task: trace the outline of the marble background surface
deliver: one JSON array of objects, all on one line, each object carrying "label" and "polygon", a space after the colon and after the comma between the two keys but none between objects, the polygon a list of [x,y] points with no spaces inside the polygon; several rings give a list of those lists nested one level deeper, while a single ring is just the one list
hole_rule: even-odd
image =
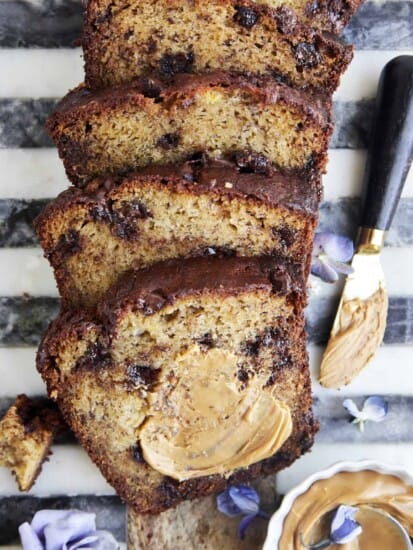
[{"label": "marble background surface", "polygon": [[[81,0],[1,0],[0,5],[0,407],[0,417],[16,394],[24,392],[31,396],[45,395],[45,389],[34,367],[35,348],[43,331],[58,309],[57,293],[51,272],[38,246],[32,227],[32,221],[45,203],[68,185],[57,155],[43,129],[43,123],[58,98],[82,79],[82,58],[76,45],[81,23]],[[413,271],[413,177],[411,173],[393,227],[388,236],[383,258],[390,296],[389,320],[385,340],[374,361],[352,385],[341,392],[327,391],[314,383],[315,408],[322,426],[313,451],[277,477],[277,491],[282,494],[310,473],[341,459],[375,458],[406,466],[413,471]],[[331,145],[329,170],[325,180],[325,196],[320,219],[320,228],[354,236],[360,205],[359,196],[375,93],[379,72],[388,60],[402,52],[413,54],[413,1],[378,0],[366,2],[345,32],[345,39],[354,43],[357,49],[354,60],[335,96],[336,129]],[[125,509],[85,454],[70,436],[59,441],[39,480],[28,495],[20,495],[13,479],[6,469],[0,468],[0,544],[10,548],[15,541],[17,525],[32,516],[35,510],[46,507],[74,507],[96,511],[99,524],[112,530],[119,539],[125,541]],[[311,281],[311,299],[307,314],[311,363],[314,380],[340,291],[340,284],[331,286]],[[373,394],[384,395],[389,402],[390,414],[383,424],[369,425],[362,434],[349,422],[341,401],[351,395],[360,406],[365,396]]]}]

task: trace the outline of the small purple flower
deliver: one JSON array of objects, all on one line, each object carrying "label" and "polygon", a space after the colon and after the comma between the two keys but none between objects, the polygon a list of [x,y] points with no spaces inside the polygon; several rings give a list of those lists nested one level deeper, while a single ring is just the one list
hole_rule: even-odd
[{"label": "small purple flower", "polygon": [[241,520],[238,527],[238,532],[241,539],[244,539],[246,530],[252,521],[257,517],[261,517],[265,519],[269,519],[268,515],[260,510],[260,498],[256,491],[251,487],[243,485],[233,485],[217,496],[217,506],[219,511],[230,517],[235,517],[241,515],[245,516]]},{"label": "small purple flower", "polygon": [[349,543],[359,536],[362,532],[362,526],[354,519],[358,509],[354,507],[345,505],[340,505],[337,509],[332,520],[329,537],[317,543],[309,545],[306,545],[301,538],[301,542],[304,547],[310,550],[322,550],[334,544],[340,545]]},{"label": "small purple flower", "polygon": [[337,510],[332,522],[330,537],[333,543],[338,544],[345,544],[352,541],[362,533],[362,526],[354,519],[358,509],[354,507],[350,506],[341,505]]},{"label": "small purple flower", "polygon": [[352,423],[359,424],[360,431],[364,431],[364,424],[366,421],[381,422],[385,419],[388,413],[388,404],[381,396],[373,396],[368,398],[364,401],[362,409],[360,411],[352,399],[347,399],[343,402],[343,406],[351,415],[354,419]]},{"label": "small purple flower", "polygon": [[75,510],[43,510],[36,513],[32,520],[31,524],[27,523],[20,525],[19,530],[23,550],[79,550],[83,549],[108,550],[115,550],[119,549],[119,545],[112,535],[106,531],[96,531],[95,514],[82,512]]},{"label": "small purple flower", "polygon": [[347,263],[351,261],[354,254],[354,248],[353,241],[349,238],[332,233],[326,232],[318,232],[315,236],[311,270],[312,274],[326,282],[333,283],[337,281],[340,273],[347,275],[353,272],[352,267]]}]

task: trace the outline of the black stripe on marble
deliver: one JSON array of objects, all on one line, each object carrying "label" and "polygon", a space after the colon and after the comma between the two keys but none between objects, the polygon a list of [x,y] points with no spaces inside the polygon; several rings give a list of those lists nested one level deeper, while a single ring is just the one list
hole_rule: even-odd
[{"label": "black stripe on marble", "polygon": [[365,2],[354,17],[345,31],[343,36],[347,42],[354,44],[355,48],[359,50],[400,50],[413,47],[413,3],[408,1],[400,2],[401,1],[376,2]]},{"label": "black stripe on marble", "polygon": [[119,542],[126,542],[126,507],[117,496],[106,496],[84,495],[68,497],[64,496],[41,498],[30,496],[12,496],[0,498],[0,544],[18,544],[19,540],[18,533],[18,526],[26,521],[30,522],[36,512],[43,509],[75,509],[96,514],[96,520],[97,528],[110,531]]},{"label": "black stripe on marble", "polygon": [[[49,147],[53,145],[44,128],[44,123],[56,104],[58,100],[45,98],[37,99],[6,98],[0,100],[0,148],[30,148]],[[335,102],[334,109],[336,128],[331,143],[331,148],[339,148],[358,149],[365,148],[368,142],[369,130],[371,124],[374,105],[374,100],[361,100],[357,102]]]},{"label": "black stripe on marble", "polygon": [[[35,200],[3,199],[0,203],[0,247],[38,247],[38,242],[33,227],[33,221],[49,200],[45,199]],[[353,198],[343,198],[333,202],[325,201],[321,204],[319,230],[333,232],[354,238],[360,217],[361,204],[359,199]],[[386,246],[413,246],[413,198],[407,198],[401,200],[393,225],[386,238]]]},{"label": "black stripe on marble", "polygon": [[74,42],[80,38],[82,23],[82,2],[78,0],[3,0],[1,4],[0,17],[0,47],[6,48],[33,47],[51,48],[60,47],[72,47]]},{"label": "black stripe on marble", "polygon": [[[0,297],[0,346],[33,346],[38,344],[42,335],[50,322],[55,318],[59,310],[59,298],[25,296],[27,297]],[[413,344],[413,296],[390,297],[387,329],[384,340],[386,344]],[[310,342],[319,344],[326,343],[338,303],[338,297],[330,298],[312,298],[307,309],[307,328]]]},{"label": "black stripe on marble", "polygon": [[[384,344],[413,344],[413,297],[390,297],[386,331],[384,338]],[[339,296],[324,298],[315,298],[311,299],[306,311],[306,324],[310,343],[323,344],[327,342],[337,309],[339,301]]]},{"label": "black stripe on marble", "polygon": [[[379,423],[369,422],[365,424],[365,428],[362,433],[357,425],[352,424],[352,418],[343,406],[343,402],[346,398],[346,395],[334,396],[323,395],[321,399],[316,396],[314,400],[314,411],[320,422],[320,430],[317,436],[317,443],[401,443],[413,441],[413,396],[387,395],[383,397],[389,406],[388,414],[383,422]],[[351,397],[357,405],[361,409],[366,396]],[[406,363],[406,370],[410,367]]]},{"label": "black stripe on marble", "polygon": [[[351,238],[355,238],[361,215],[361,200],[357,198],[342,198],[335,201],[324,201],[321,205],[318,231],[325,231],[347,236]],[[413,198],[406,198],[401,200],[395,215],[391,229],[386,233],[386,246],[400,247],[413,245]]]},{"label": "black stripe on marble", "polygon": [[[80,37],[82,22],[82,5],[80,0],[3,0],[1,4],[0,19],[0,47],[6,48],[27,47],[41,47],[45,48],[60,47],[72,47],[74,42]],[[345,40],[354,44],[357,49],[392,49],[396,50],[413,47],[413,27],[410,23],[413,19],[413,4],[408,1],[373,2],[365,2],[344,33]]]},{"label": "black stripe on marble", "polygon": [[36,297],[25,296],[21,297],[4,297],[0,298],[0,345],[13,346],[33,346],[38,344],[49,324],[57,315],[59,311],[59,302],[58,298],[44,297]]},{"label": "black stripe on marble", "polygon": [[53,145],[44,128],[45,121],[57,103],[57,99],[23,99],[7,98],[5,99],[0,99],[0,148],[27,148],[50,147]]},{"label": "black stripe on marble", "polygon": [[27,247],[38,246],[38,241],[33,228],[33,222],[40,212],[49,201],[47,200],[27,200],[5,199],[0,201],[0,247]]}]

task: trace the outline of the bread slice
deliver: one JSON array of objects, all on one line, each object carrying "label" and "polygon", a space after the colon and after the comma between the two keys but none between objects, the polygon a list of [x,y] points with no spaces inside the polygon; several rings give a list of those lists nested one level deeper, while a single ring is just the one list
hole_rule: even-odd
[{"label": "bread slice", "polygon": [[46,124],[57,146],[70,180],[78,186],[82,186],[94,176],[125,173],[139,167],[184,161],[196,152],[205,152],[212,157],[219,158],[236,151],[250,149],[267,157],[269,161],[288,169],[304,169],[310,166],[324,170],[329,137],[332,131],[331,116],[331,98],[309,95],[270,80],[246,78],[226,73],[216,73],[207,75],[180,75],[168,84],[146,78],[140,79],[129,85],[93,92],[83,86],[69,93],[60,103]]},{"label": "bread slice", "polygon": [[[340,76],[351,60],[352,48],[343,44],[331,34],[324,34],[298,22],[297,17],[286,3],[274,10],[263,3],[257,3],[247,0],[197,0],[190,2],[179,2],[175,0],[90,0],[86,7],[83,43],[85,62],[86,84],[94,89],[129,82],[135,78],[157,71],[163,76],[168,78],[179,72],[203,73],[217,70],[236,71],[247,73],[265,74],[282,79],[288,84],[301,87],[309,86],[332,92],[337,88]],[[299,0],[294,3],[303,16],[306,2]],[[313,16],[309,13],[309,19],[316,23],[318,13]]]},{"label": "bread slice", "polygon": [[52,398],[57,400],[66,420],[101,471],[123,499],[141,513],[157,513],[181,502],[221,490],[230,483],[244,482],[287,466],[311,447],[316,427],[311,408],[311,391],[305,342],[303,312],[306,296],[302,267],[262,257],[258,258],[200,258],[160,263],[148,269],[127,274],[106,294],[94,316],[83,312],[61,314],[48,330],[38,352],[37,365]]},{"label": "bread slice", "polygon": [[29,399],[26,395],[22,394],[17,397],[15,401],[0,421],[0,466],[4,466],[10,469],[16,478],[20,491],[29,491],[34,484],[41,471],[43,463],[49,455],[54,436],[64,429],[64,425],[56,406],[52,404],[47,405],[36,400]]},{"label": "bread slice", "polygon": [[256,155],[240,154],[235,156],[236,162],[201,159],[180,165],[150,168],[124,177],[93,180],[85,189],[70,188],[49,204],[36,220],[36,229],[42,247],[54,270],[64,307],[93,307],[121,274],[130,269],[140,269],[162,260],[201,255],[268,255],[273,254],[303,263],[309,258],[316,224],[321,184],[318,178],[304,178],[269,169],[264,160]]}]

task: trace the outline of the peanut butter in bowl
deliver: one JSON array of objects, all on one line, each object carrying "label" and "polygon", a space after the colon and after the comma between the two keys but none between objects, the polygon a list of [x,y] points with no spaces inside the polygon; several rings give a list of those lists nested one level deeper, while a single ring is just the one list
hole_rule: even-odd
[{"label": "peanut butter in bowl", "polygon": [[[413,478],[406,473],[390,467],[369,461],[349,463],[340,463],[318,474],[313,475],[286,496],[280,508],[271,520],[264,550],[302,550],[306,548],[329,548],[333,550],[404,550],[410,548],[409,537],[413,537]],[[354,507],[354,520],[361,526],[360,533],[352,540],[340,543],[328,542],[331,531],[332,519],[337,509],[342,505]],[[327,541],[325,546],[316,546],[323,541]]]}]

